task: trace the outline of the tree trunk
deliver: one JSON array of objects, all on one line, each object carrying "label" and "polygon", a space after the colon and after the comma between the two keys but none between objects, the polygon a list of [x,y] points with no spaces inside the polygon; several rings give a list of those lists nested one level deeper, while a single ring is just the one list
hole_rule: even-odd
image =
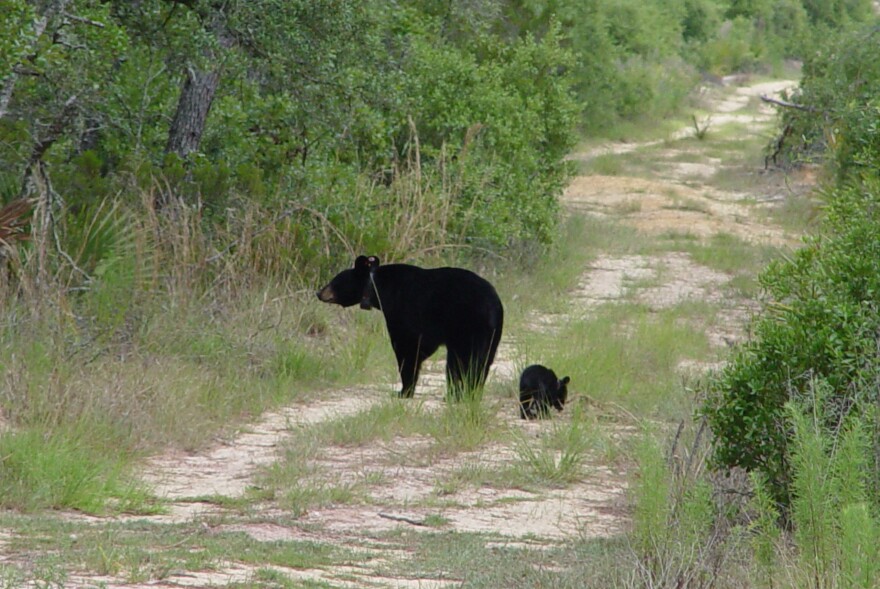
[{"label": "tree trunk", "polygon": [[166,149],[167,154],[173,153],[184,159],[199,149],[200,143],[210,109],[220,78],[220,68],[205,72],[196,70],[191,68],[181,91],[176,112],[169,133]]},{"label": "tree trunk", "polygon": [[[169,132],[165,154],[175,154],[185,160],[194,152],[198,151],[214,97],[219,84],[223,67],[222,62],[216,67],[207,71],[191,67],[187,68],[187,75],[179,97],[176,111]],[[223,50],[233,46],[234,40],[228,33],[221,15],[217,13],[210,26],[216,37],[219,45]],[[158,210],[168,204],[169,195],[158,190],[154,206]],[[221,57],[208,52],[208,57],[216,63]]]}]

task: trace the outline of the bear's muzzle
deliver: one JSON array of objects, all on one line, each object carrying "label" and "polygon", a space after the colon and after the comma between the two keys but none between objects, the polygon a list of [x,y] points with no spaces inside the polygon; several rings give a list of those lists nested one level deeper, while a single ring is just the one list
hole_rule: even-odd
[{"label": "bear's muzzle", "polygon": [[335,303],[336,301],[335,293],[333,291],[330,285],[329,285],[316,292],[317,297],[323,302],[328,303]]}]

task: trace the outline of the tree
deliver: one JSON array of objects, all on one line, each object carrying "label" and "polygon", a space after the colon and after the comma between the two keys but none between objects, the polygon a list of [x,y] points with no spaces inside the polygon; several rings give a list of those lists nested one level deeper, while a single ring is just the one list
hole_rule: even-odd
[{"label": "tree", "polygon": [[166,154],[175,154],[184,159],[191,153],[198,150],[209,112],[220,81],[223,68],[224,52],[234,46],[234,40],[226,24],[227,2],[199,2],[195,0],[165,0],[174,4],[183,5],[194,12],[207,33],[205,46],[201,48],[201,55],[186,65],[186,73],[174,117],[169,131]]}]

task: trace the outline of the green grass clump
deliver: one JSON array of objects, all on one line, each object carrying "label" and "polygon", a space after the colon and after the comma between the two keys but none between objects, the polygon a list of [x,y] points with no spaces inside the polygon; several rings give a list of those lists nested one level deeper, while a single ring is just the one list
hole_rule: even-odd
[{"label": "green grass clump", "polygon": [[74,509],[90,513],[130,511],[142,512],[151,510],[148,505],[147,493],[127,476],[128,463],[100,448],[94,448],[94,431],[57,431],[48,436],[37,427],[0,434],[0,507],[25,511],[49,509]]},{"label": "green grass clump", "polygon": [[539,441],[521,436],[515,438],[515,451],[520,467],[524,469],[526,477],[534,482],[556,486],[562,486],[582,480],[585,474],[584,464],[590,451],[594,449],[595,434],[588,429],[588,424],[577,416],[571,420],[563,423],[555,422],[547,434],[541,437]]}]

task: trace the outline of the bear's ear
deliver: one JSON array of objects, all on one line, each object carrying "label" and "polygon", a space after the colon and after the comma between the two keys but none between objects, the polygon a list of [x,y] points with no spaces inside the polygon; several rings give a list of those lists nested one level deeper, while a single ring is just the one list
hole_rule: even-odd
[{"label": "bear's ear", "polygon": [[369,264],[367,256],[361,255],[356,258],[354,265],[355,270],[356,269],[369,267]]},{"label": "bear's ear", "polygon": [[368,266],[372,271],[380,265],[380,261],[378,257],[376,256],[370,256],[365,260]]},{"label": "bear's ear", "polygon": [[569,384],[570,380],[570,378],[569,376],[565,376],[559,381],[561,386],[562,384],[563,386]]}]

